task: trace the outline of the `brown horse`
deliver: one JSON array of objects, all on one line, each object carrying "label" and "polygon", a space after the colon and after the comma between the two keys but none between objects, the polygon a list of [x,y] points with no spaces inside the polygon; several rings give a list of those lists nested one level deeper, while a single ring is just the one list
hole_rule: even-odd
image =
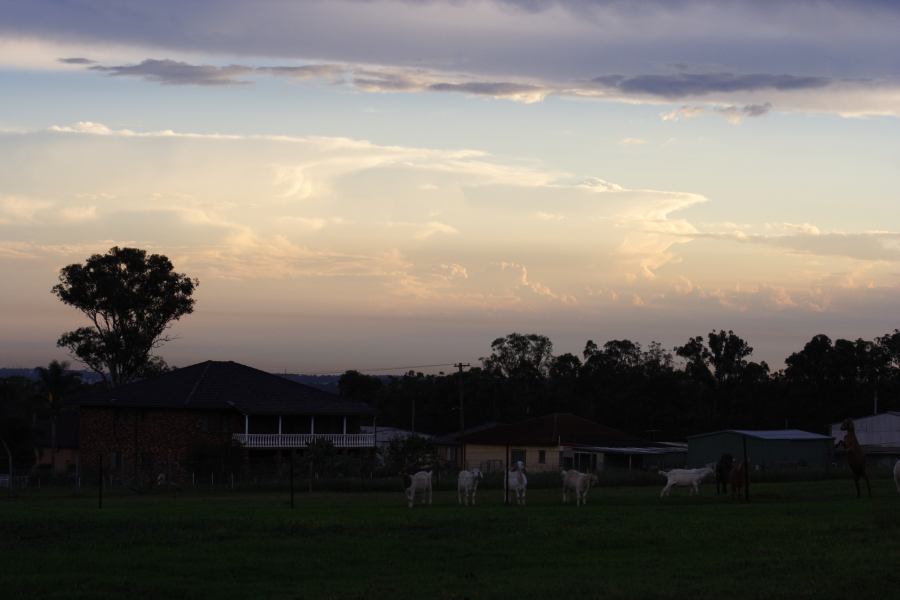
[{"label": "brown horse", "polygon": [[732,468],[730,475],[730,481],[732,488],[732,498],[736,498],[739,499],[744,488],[745,484],[745,480],[747,473],[747,466],[744,461],[740,461]]},{"label": "brown horse", "polygon": [[860,478],[864,478],[866,483],[869,495],[871,498],[871,488],[869,479],[866,473],[866,464],[865,455],[855,435],[855,428],[853,420],[848,418],[844,420],[840,429],[846,431],[845,437],[843,441],[847,454],[847,462],[851,469],[853,475],[857,493],[857,498],[861,495],[859,482]]}]

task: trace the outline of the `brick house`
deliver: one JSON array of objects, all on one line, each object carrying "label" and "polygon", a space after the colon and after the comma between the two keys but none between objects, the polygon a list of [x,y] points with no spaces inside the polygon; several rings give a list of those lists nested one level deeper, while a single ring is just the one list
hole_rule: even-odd
[{"label": "brick house", "polygon": [[360,432],[360,426],[374,424],[374,409],[365,403],[353,401],[247,366],[229,361],[207,361],[112,389],[93,392],[70,400],[79,410],[80,455],[81,469],[95,473],[102,459],[106,473],[124,480],[145,481],[162,473],[173,479],[183,479],[196,470],[212,473],[245,468],[251,464],[276,464],[286,451],[303,451],[313,441],[326,440],[340,449],[368,449],[374,446],[374,435]]}]

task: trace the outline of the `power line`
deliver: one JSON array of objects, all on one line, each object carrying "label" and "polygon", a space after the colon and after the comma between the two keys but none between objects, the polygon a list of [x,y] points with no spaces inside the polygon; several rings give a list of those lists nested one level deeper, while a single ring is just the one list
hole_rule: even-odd
[{"label": "power line", "polygon": [[[407,366],[387,367],[363,369],[347,369],[363,373],[370,372],[379,372],[401,370],[406,371],[416,369],[441,367],[456,366],[456,363],[440,363],[438,364],[415,365]],[[301,373],[305,375],[339,375],[344,373],[348,370],[340,371],[334,370],[336,371],[327,371],[311,373]]]}]

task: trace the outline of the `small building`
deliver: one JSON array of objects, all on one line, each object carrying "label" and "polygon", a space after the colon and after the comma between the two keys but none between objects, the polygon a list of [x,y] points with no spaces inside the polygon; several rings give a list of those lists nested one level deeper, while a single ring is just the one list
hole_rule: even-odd
[{"label": "small building", "polygon": [[688,436],[687,466],[696,467],[717,462],[723,454],[730,454],[737,460],[742,460],[745,441],[749,465],[759,469],[802,469],[825,470],[831,466],[834,442],[832,437],[799,430],[788,429],[784,430],[725,430]]},{"label": "small building", "polygon": [[[861,417],[853,419],[856,437],[862,447],[871,446],[887,446],[900,447],[900,412],[894,411],[889,411],[880,414]],[[841,428],[842,422],[832,423],[830,428],[832,436],[838,441],[843,440],[845,433]]]},{"label": "small building", "polygon": [[170,478],[183,478],[193,465],[203,463],[208,472],[223,470],[225,464],[276,463],[285,451],[306,449],[312,442],[327,441],[337,448],[351,449],[374,448],[375,435],[360,432],[361,425],[374,423],[374,409],[365,403],[347,400],[333,394],[231,361],[206,361],[115,388],[89,393],[70,400],[79,410],[81,467],[95,470],[103,459],[107,473],[126,479],[142,480],[164,473]]},{"label": "small building", "polygon": [[530,472],[554,472],[564,468],[576,468],[583,471],[600,471],[611,468],[648,468],[662,464],[683,465],[686,450],[681,447],[644,440],[569,413],[554,413],[510,424],[499,424],[455,437],[461,448],[461,465],[467,468],[478,467],[487,472],[500,471],[517,461],[522,461]]},{"label": "small building", "polygon": [[[891,468],[900,455],[900,412],[894,411],[890,411],[882,413],[853,419],[856,437],[866,454],[868,462],[875,465]],[[832,424],[830,428],[832,436],[837,442],[842,442],[846,432],[840,429],[842,422]]]},{"label": "small building", "polygon": [[[471,434],[494,428],[501,424],[496,422],[490,422],[459,431],[433,437],[431,440],[434,446],[437,458],[445,465],[450,468],[461,469],[466,468],[463,457],[463,452],[464,444],[460,439]],[[486,472],[491,472],[490,467],[482,470]],[[480,465],[471,465],[472,469]]]}]

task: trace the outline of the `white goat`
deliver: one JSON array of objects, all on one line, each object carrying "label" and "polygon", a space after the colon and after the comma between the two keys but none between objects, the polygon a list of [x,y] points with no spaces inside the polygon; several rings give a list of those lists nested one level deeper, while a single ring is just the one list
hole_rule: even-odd
[{"label": "white goat", "polygon": [[508,478],[507,476],[508,489],[514,491],[516,495],[516,504],[526,505],[526,498],[527,478],[525,474],[524,465],[523,461],[517,461],[515,468],[508,472]]},{"label": "white goat", "polygon": [[432,504],[432,471],[420,471],[410,476],[410,486],[405,491],[409,508],[412,508],[415,500],[415,494],[420,491],[423,495],[423,503],[425,491],[428,496],[428,505]]},{"label": "white goat", "polygon": [[576,506],[587,503],[587,494],[592,484],[598,483],[598,477],[594,474],[582,473],[576,470],[561,470],[563,489],[563,504],[568,503],[568,496],[569,490],[574,491],[576,502]]},{"label": "white goat", "polygon": [[661,492],[660,497],[668,496],[673,486],[691,486],[690,495],[699,494],[699,486],[704,478],[714,475],[714,465],[695,469],[675,469],[668,471],[659,471],[660,475],[667,477],[667,483]]},{"label": "white goat", "polygon": [[893,474],[896,487],[899,494],[900,492],[900,459],[895,464],[893,470]]},{"label": "white goat", "polygon": [[478,483],[483,477],[479,468],[461,471],[458,476],[458,496],[459,504],[466,505],[470,504],[474,506]]}]

